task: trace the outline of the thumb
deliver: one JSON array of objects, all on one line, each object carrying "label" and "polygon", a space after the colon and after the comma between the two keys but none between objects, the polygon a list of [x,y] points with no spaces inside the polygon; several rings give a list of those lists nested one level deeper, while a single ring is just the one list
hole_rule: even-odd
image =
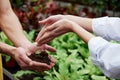
[{"label": "thumb", "polygon": [[37,23],[41,24],[45,24],[50,22],[50,19],[48,18],[43,20],[42,20]]},{"label": "thumb", "polygon": [[35,41],[29,48],[27,52],[27,55],[30,55],[34,53],[38,50],[37,45],[37,43]]}]

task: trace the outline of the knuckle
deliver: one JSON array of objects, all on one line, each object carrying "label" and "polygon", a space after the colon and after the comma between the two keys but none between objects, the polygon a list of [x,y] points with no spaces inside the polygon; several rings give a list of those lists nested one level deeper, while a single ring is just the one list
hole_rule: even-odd
[{"label": "knuckle", "polygon": [[48,19],[50,20],[55,16],[49,16]]},{"label": "knuckle", "polygon": [[51,69],[52,67],[53,66],[49,66],[48,69]]},{"label": "knuckle", "polygon": [[26,70],[26,66],[23,65],[19,67],[21,67],[21,69]]},{"label": "knuckle", "polygon": [[50,36],[54,36],[56,35],[52,32],[48,35]]},{"label": "knuckle", "polygon": [[65,23],[68,22],[68,19],[62,19],[61,21]]},{"label": "knuckle", "polygon": [[46,27],[46,31],[50,31],[50,28],[48,27]]},{"label": "knuckle", "polygon": [[33,66],[33,62],[31,61],[29,64],[30,68],[31,67]]}]

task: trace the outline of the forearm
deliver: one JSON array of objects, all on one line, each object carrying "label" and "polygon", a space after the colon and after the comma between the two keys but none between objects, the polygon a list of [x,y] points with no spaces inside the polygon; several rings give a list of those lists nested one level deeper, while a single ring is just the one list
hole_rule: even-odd
[{"label": "forearm", "polygon": [[5,13],[10,10],[11,10],[11,6],[9,0],[0,0],[0,15]]},{"label": "forearm", "polygon": [[1,12],[0,17],[0,27],[11,41],[13,42],[15,46],[19,46],[25,48],[23,47],[29,46],[24,44],[29,44],[30,43],[23,33],[22,27],[17,17],[11,8],[11,6],[9,0],[0,0],[0,14]]},{"label": "forearm", "polygon": [[92,19],[90,18],[85,18],[71,15],[65,15],[65,19],[66,18],[77,23],[78,24],[86,30],[90,32],[93,32],[92,27]]},{"label": "forearm", "polygon": [[89,32],[87,31],[83,28],[77,24],[72,24],[73,28],[73,30],[72,28],[73,32],[75,32],[84,42],[88,44],[89,40],[95,36],[93,35]]},{"label": "forearm", "polygon": [[3,32],[4,30],[4,32],[11,41],[13,42],[15,46],[21,46],[22,47],[26,45],[23,45],[27,43],[28,45],[29,41],[28,40],[23,33],[23,31],[20,23],[17,17],[13,12],[14,11],[9,11],[9,12],[0,16],[0,26],[2,30]]},{"label": "forearm", "polygon": [[6,44],[0,42],[0,53],[4,53],[8,55],[12,56],[15,55],[11,52],[15,50],[15,47],[10,46]]}]

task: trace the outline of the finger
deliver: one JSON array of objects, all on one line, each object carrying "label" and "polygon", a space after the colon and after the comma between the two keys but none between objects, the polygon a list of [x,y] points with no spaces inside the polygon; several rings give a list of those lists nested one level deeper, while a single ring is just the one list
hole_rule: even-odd
[{"label": "finger", "polygon": [[56,28],[55,30],[49,32],[45,32],[44,34],[40,39],[40,44],[44,44],[49,42],[61,34],[63,31],[57,31],[59,30],[56,30],[60,28]]},{"label": "finger", "polygon": [[56,63],[54,63],[49,64],[51,65],[52,68],[55,64]]},{"label": "finger", "polygon": [[[49,31],[52,35],[50,36],[55,35],[51,33],[54,32],[59,33],[61,31],[60,28],[61,30],[60,24],[61,26],[60,21],[57,22],[56,22],[50,25],[46,25],[44,28],[43,30],[42,28],[41,35],[43,35],[39,37],[41,37],[45,34],[43,33],[48,33]],[[57,30],[58,31],[56,31],[56,30]],[[55,30],[55,31],[54,31],[54,30]]]},{"label": "finger", "polygon": [[37,43],[40,44],[41,44],[41,43],[44,39],[42,38],[45,38],[48,34],[49,36],[49,32],[46,33],[45,31],[43,36],[42,34],[42,36],[38,38]]},{"label": "finger", "polygon": [[42,67],[46,69],[50,69],[53,68],[49,65],[45,63],[41,63],[39,62],[33,61],[33,64],[30,66],[37,67]]},{"label": "finger", "polygon": [[60,27],[61,23],[61,19],[60,21],[54,22],[55,23],[51,22],[51,25],[47,25],[45,28],[46,31],[51,31]]},{"label": "finger", "polygon": [[49,69],[50,68],[40,67],[42,68],[38,67],[35,69],[40,72],[42,72],[50,70],[52,67]]},{"label": "finger", "polygon": [[33,65],[32,64],[32,62],[31,59],[28,63],[28,60],[22,59],[20,59],[20,64],[19,62],[20,67],[24,70],[29,70],[29,66]]},{"label": "finger", "polygon": [[59,36],[67,32],[71,32],[70,31],[69,29],[65,29],[64,27],[59,27],[55,29],[54,32],[55,33],[56,33],[55,37]]},{"label": "finger", "polygon": [[31,47],[30,45],[27,51],[27,56],[29,56],[37,51],[38,49],[37,44],[38,46],[37,42],[33,42],[35,43],[32,43]]},{"label": "finger", "polygon": [[25,63],[20,59],[18,59],[16,60],[19,65],[21,68],[21,69],[25,70],[26,68],[26,63]]},{"label": "finger", "polygon": [[47,18],[41,21],[39,21],[39,24],[48,24],[52,22],[50,21],[52,21],[50,17]]},{"label": "finger", "polygon": [[61,28],[56,28],[56,29],[50,32],[45,32],[43,36],[39,39],[39,43],[38,44],[40,45],[45,44],[49,42],[54,39],[54,38],[63,34],[67,32],[70,32],[68,31],[61,30]]},{"label": "finger", "polygon": [[44,26],[43,28],[38,35],[39,35],[39,38],[43,36],[45,32],[48,32],[54,30],[56,28],[53,26],[46,26],[48,25]]},{"label": "finger", "polygon": [[46,29],[48,27],[47,23],[41,30],[38,35],[35,41],[38,42],[39,42],[39,38],[41,38],[47,30],[48,31],[50,30]]},{"label": "finger", "polygon": [[48,70],[49,70],[53,67],[52,66],[45,63],[38,62],[34,61],[32,61],[32,65],[30,65],[27,67],[26,68],[26,69],[33,70],[41,72]]},{"label": "finger", "polygon": [[52,52],[56,52],[56,49],[46,44],[45,47],[45,49]]},{"label": "finger", "polygon": [[58,27],[55,22],[54,24],[52,24],[46,27],[45,27],[44,31],[45,29],[45,32],[50,31],[52,31]]},{"label": "finger", "polygon": [[49,43],[52,39],[53,41],[53,37],[51,37],[43,36],[39,41],[41,42],[37,44],[40,45],[41,45]]},{"label": "finger", "polygon": [[[51,31],[46,30],[48,29],[44,30],[44,31],[43,35],[38,39],[39,43],[40,43],[46,40],[47,39],[49,39],[48,41],[49,41],[56,37],[56,34],[60,33],[58,32],[60,31],[56,32],[54,31],[57,29],[57,28],[53,26],[56,24],[52,24],[54,25],[49,27],[53,27],[51,29]],[[52,38],[50,39],[48,38]],[[54,29],[55,29],[55,30],[54,30]]]},{"label": "finger", "polygon": [[51,19],[47,18],[38,22],[41,24],[45,24],[50,22],[50,20]]},{"label": "finger", "polygon": [[40,38],[44,35],[45,32],[51,31],[57,28],[59,26],[56,25],[59,21],[55,23],[52,23],[50,19],[49,20],[49,24],[46,24],[42,29],[38,35],[36,39],[37,42],[40,42],[39,39]]},{"label": "finger", "polygon": [[28,65],[32,65],[32,60],[26,55],[24,55],[20,57],[21,60]]},{"label": "finger", "polygon": [[52,63],[55,63],[56,62],[55,59],[50,56],[48,56]]},{"label": "finger", "polygon": [[57,28],[58,27],[54,25],[56,24],[52,24],[52,25],[47,26],[49,25],[45,25],[39,33],[35,41],[39,43],[40,42],[39,39],[43,36],[45,32],[51,31]]},{"label": "finger", "polygon": [[38,39],[42,36],[44,32],[45,26],[44,26],[39,33],[35,41],[38,42]]}]

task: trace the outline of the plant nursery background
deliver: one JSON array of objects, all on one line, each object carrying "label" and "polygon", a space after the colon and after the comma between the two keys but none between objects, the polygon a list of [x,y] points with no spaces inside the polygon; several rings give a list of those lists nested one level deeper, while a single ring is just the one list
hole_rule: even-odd
[{"label": "plant nursery background", "polygon": [[[16,63],[14,59],[13,59],[9,56],[3,55],[3,67],[10,72],[13,76],[15,80],[115,80],[117,79],[112,79],[105,76],[104,75],[99,69],[99,68],[92,64],[89,54],[88,46],[76,35],[75,34],[70,32],[54,39],[48,44],[50,45],[57,49],[58,50],[54,53],[47,52],[56,59],[56,63],[54,67],[51,70],[40,73],[41,72],[29,71],[30,70],[25,71],[21,70],[17,63]],[[43,26],[38,24],[38,21],[46,18],[52,15],[61,14],[67,15],[67,14],[71,15],[75,15],[77,16],[93,18],[107,16],[120,17],[120,0],[10,0],[11,2],[12,7],[15,13],[18,17],[23,27],[25,35],[26,35],[28,39],[33,43],[39,31],[40,31],[42,27]],[[13,46],[13,42],[12,44],[9,39],[5,36],[3,32],[0,32],[0,39],[1,41]],[[9,80],[5,74],[4,76],[5,80]]]}]

